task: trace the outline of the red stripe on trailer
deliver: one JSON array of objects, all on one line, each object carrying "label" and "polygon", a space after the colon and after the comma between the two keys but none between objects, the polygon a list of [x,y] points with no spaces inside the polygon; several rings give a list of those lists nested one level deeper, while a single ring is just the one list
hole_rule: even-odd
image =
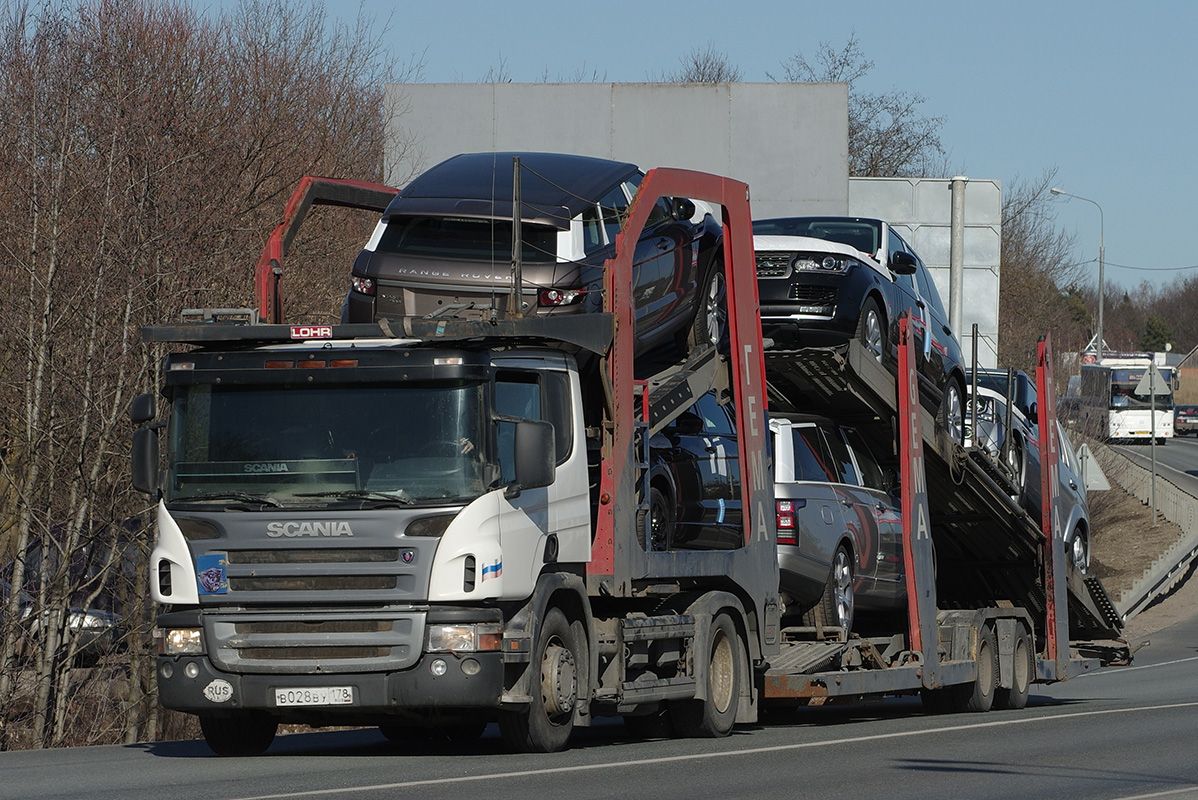
[{"label": "red stripe on trailer", "polygon": [[935,583],[933,566],[929,506],[927,492],[916,356],[912,321],[905,314],[899,321],[898,376],[898,411],[902,476],[901,486],[902,536],[905,581],[908,601],[909,649],[923,655],[923,686],[935,689],[939,684],[936,673],[939,660],[939,637],[937,627]]},{"label": "red stripe on trailer", "polygon": [[1059,441],[1056,430],[1056,421],[1051,342],[1047,334],[1039,343],[1036,375],[1037,385],[1039,438],[1041,465],[1041,513],[1043,580],[1045,591],[1045,659],[1054,672],[1051,679],[1062,680],[1066,678],[1066,666],[1069,661],[1069,643],[1068,604],[1064,557],[1064,534],[1060,517],[1059,492]]}]

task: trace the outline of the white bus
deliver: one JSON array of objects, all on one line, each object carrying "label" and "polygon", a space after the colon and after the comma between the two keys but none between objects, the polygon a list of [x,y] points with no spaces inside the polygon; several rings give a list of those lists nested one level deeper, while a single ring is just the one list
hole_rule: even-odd
[{"label": "white bus", "polygon": [[[1147,393],[1138,394],[1136,390],[1153,361],[1151,356],[1104,358],[1100,364],[1085,364],[1081,369],[1080,403],[1087,429],[1094,435],[1113,440],[1149,441],[1154,434],[1159,443],[1173,437],[1173,392],[1175,381],[1174,368],[1157,365],[1163,379],[1155,388],[1154,398]],[[1155,408],[1155,423],[1152,417]]]}]

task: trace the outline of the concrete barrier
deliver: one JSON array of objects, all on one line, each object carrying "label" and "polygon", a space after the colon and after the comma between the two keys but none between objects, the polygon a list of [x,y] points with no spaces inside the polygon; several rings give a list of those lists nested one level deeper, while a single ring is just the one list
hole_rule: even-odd
[{"label": "concrete barrier", "polygon": [[[1178,525],[1183,533],[1182,537],[1153,561],[1140,577],[1135,580],[1130,588],[1121,592],[1115,602],[1116,608],[1124,620],[1130,619],[1145,608],[1154,599],[1174,588],[1185,576],[1198,554],[1198,499],[1158,473],[1156,477],[1156,504],[1158,513],[1169,521]],[[1152,471],[1136,463],[1127,456],[1099,443],[1087,442],[1110,480],[1147,505],[1151,503],[1152,487]]]}]

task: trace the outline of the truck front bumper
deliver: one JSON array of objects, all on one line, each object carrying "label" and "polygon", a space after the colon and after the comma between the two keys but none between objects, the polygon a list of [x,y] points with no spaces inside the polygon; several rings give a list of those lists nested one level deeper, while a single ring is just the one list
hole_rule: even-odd
[{"label": "truck front bumper", "polygon": [[[392,715],[401,710],[497,708],[504,689],[502,654],[498,652],[424,654],[412,668],[390,673],[237,674],[217,670],[205,656],[159,656],[156,664],[160,702],[168,709],[199,714],[253,709],[269,711],[285,718],[351,718],[378,715]],[[326,705],[280,706],[276,700],[276,689],[321,689],[330,687],[351,687],[352,703]]]}]

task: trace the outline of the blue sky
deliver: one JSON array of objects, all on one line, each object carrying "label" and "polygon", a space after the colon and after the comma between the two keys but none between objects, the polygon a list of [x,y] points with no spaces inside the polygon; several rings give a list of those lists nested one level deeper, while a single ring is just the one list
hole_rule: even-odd
[{"label": "blue sky", "polygon": [[[875,67],[859,86],[870,93],[897,89],[922,94],[924,114],[946,118],[941,134],[954,171],[975,178],[1037,180],[1047,169],[1057,169],[1056,186],[1099,203],[1105,220],[1106,280],[1134,290],[1143,280],[1161,286],[1198,271],[1165,269],[1198,265],[1198,252],[1186,245],[1194,232],[1195,130],[1198,125],[1198,3],[1182,1],[1148,3],[1084,2],[918,2],[771,0],[589,3],[531,0],[510,3],[461,0],[451,3],[365,1],[361,7],[381,27],[390,20],[385,44],[400,61],[423,56],[423,82],[477,82],[499,67],[515,82],[570,79],[578,72],[612,82],[652,80],[676,68],[689,49],[711,43],[751,82],[782,76],[782,63],[800,51],[810,60],[823,40],[838,49],[853,35]],[[1095,261],[1090,272],[1096,279],[1100,213],[1091,203],[1056,200],[1057,224],[1078,236],[1078,261]],[[330,2],[329,16],[352,19],[358,7]]]}]

